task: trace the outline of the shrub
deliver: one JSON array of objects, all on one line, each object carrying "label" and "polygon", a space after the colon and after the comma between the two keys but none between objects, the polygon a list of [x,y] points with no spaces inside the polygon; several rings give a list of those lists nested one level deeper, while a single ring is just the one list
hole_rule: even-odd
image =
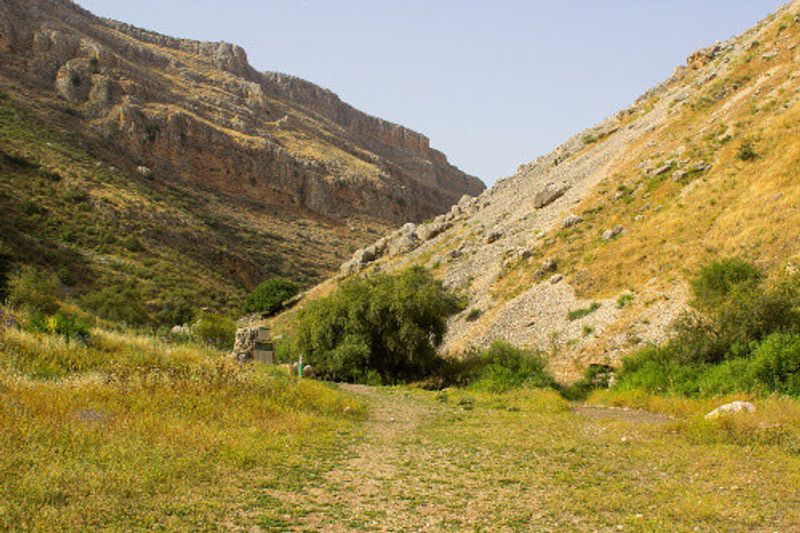
[{"label": "shrub", "polygon": [[39,312],[49,314],[55,313],[59,309],[58,298],[61,290],[57,274],[27,265],[21,268],[19,272],[11,275],[8,284],[8,299],[12,305],[26,308],[33,312]]},{"label": "shrub", "polygon": [[467,314],[465,318],[466,322],[472,322],[477,320],[482,315],[482,311],[481,310],[477,308],[472,308]]},{"label": "shrub", "polygon": [[385,383],[418,379],[433,371],[442,363],[435,350],[441,343],[446,332],[447,318],[464,308],[461,301],[422,267],[413,267],[402,273],[394,275],[379,274],[370,277],[349,279],[329,296],[312,302],[300,313],[296,339],[296,352],[305,354],[308,362],[324,377],[334,380],[364,381],[371,371],[377,372]]},{"label": "shrub", "polygon": [[796,282],[786,281],[767,284],[759,270],[740,260],[716,261],[705,267],[692,283],[693,299],[698,310],[684,314],[673,326],[671,337],[664,345],[645,349],[624,359],[620,386],[689,395],[725,394],[739,390],[782,392],[788,394],[800,394],[800,296]]},{"label": "shrub", "polygon": [[737,153],[738,158],[743,161],[749,161],[754,160],[758,158],[758,154],[756,153],[755,148],[752,141],[744,141],[740,146]]},{"label": "shrub", "polygon": [[195,313],[194,309],[191,305],[185,298],[179,296],[167,298],[162,305],[161,309],[156,316],[156,321],[161,325],[171,326],[178,325],[188,324],[192,322]]},{"label": "shrub", "polygon": [[274,278],[259,284],[253,292],[246,298],[243,309],[245,313],[263,313],[271,315],[280,310],[285,302],[295,296],[299,292],[299,287],[293,282],[278,278]]},{"label": "shrub", "polygon": [[88,294],[82,298],[81,303],[87,308],[103,318],[111,321],[123,323],[130,326],[142,326],[150,322],[150,316],[144,301],[144,296],[136,286],[129,284],[118,284],[105,287],[99,291]]},{"label": "shrub", "polygon": [[619,296],[616,302],[617,309],[622,309],[631,303],[634,299],[634,295],[630,293],[626,293]]},{"label": "shrub", "polygon": [[89,326],[83,319],[75,315],[61,312],[58,312],[47,321],[48,330],[52,333],[63,337],[68,341],[76,341],[87,345],[90,339]]},{"label": "shrub", "polygon": [[722,304],[738,286],[745,284],[759,284],[763,278],[762,272],[749,263],[739,258],[726,258],[714,261],[705,266],[691,283],[693,298],[692,304],[699,309],[706,311],[714,309]]},{"label": "shrub", "polygon": [[210,313],[204,313],[197,322],[193,325],[192,330],[193,334],[202,342],[222,350],[228,350],[232,349],[235,337],[236,329],[236,323],[231,319],[222,315]]},{"label": "shrub", "polygon": [[504,341],[496,341],[486,350],[476,355],[477,363],[473,367],[473,375],[468,378],[473,388],[490,392],[502,392],[523,386],[538,387],[546,387],[553,386],[555,382],[546,372],[546,361],[539,352],[518,348]]},{"label": "shrub", "polygon": [[577,320],[585,317],[591,314],[602,306],[597,302],[593,302],[589,307],[573,310],[568,312],[567,318],[571,321]]},{"label": "shrub", "polygon": [[581,400],[587,397],[589,393],[594,390],[602,388],[604,389],[609,387],[614,370],[611,366],[603,364],[590,364],[585,371],[583,377],[570,386],[561,388],[561,395],[570,400]]},{"label": "shrub", "polygon": [[750,367],[750,372],[753,378],[768,390],[775,391],[785,394],[800,397],[800,335],[778,334],[771,335],[753,351],[753,357]]}]

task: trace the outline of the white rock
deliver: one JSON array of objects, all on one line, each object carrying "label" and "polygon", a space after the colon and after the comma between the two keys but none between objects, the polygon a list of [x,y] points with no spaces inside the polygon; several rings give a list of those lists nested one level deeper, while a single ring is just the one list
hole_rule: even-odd
[{"label": "white rock", "polygon": [[750,413],[755,412],[755,407],[751,402],[735,401],[721,406],[708,413],[705,417],[707,419],[713,419],[723,415],[734,414],[743,412]]}]

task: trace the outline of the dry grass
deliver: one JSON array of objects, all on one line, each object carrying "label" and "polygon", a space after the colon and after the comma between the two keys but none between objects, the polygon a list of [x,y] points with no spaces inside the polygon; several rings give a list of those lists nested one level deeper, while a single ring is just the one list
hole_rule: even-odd
[{"label": "dry grass", "polygon": [[212,529],[253,525],[263,514],[265,488],[294,486],[330,467],[338,456],[338,446],[355,428],[354,422],[364,413],[362,404],[323,384],[294,379],[279,370],[261,367],[239,368],[220,353],[194,346],[174,346],[149,338],[94,331],[91,347],[77,347],[52,337],[15,331],[0,332],[0,449],[0,529],[68,530],[103,529]]}]

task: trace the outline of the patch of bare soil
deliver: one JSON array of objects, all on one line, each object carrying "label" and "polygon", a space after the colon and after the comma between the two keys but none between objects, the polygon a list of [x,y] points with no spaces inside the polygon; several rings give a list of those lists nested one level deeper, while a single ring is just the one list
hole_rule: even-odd
[{"label": "patch of bare soil", "polygon": [[666,415],[635,409],[607,407],[582,404],[576,406],[572,409],[575,413],[589,418],[595,420],[621,420],[632,423],[655,424],[669,422],[675,419]]}]

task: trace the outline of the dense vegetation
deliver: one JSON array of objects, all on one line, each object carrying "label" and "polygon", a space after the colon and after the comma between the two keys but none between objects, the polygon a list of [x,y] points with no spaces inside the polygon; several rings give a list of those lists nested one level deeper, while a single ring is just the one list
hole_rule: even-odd
[{"label": "dense vegetation", "polygon": [[260,313],[270,315],[274,314],[282,309],[284,303],[296,295],[299,291],[299,287],[296,283],[279,278],[273,278],[258,285],[254,291],[249,294],[245,301],[243,309],[245,313]]},{"label": "dense vegetation", "polygon": [[675,324],[672,338],[662,346],[647,348],[624,360],[620,387],[690,395],[711,395],[742,391],[761,393],[777,392],[800,397],[800,285],[795,278],[769,280],[753,266],[739,259],[723,259],[711,263],[703,268],[692,284],[693,310],[687,313]]},{"label": "dense vegetation", "polygon": [[333,294],[312,302],[300,313],[296,337],[296,352],[305,354],[306,359],[320,375],[332,380],[391,383],[422,378],[430,375],[442,363],[435,349],[442,343],[447,325],[447,318],[463,308],[460,298],[446,289],[423,268],[414,267],[397,275],[382,274],[346,280]]}]

